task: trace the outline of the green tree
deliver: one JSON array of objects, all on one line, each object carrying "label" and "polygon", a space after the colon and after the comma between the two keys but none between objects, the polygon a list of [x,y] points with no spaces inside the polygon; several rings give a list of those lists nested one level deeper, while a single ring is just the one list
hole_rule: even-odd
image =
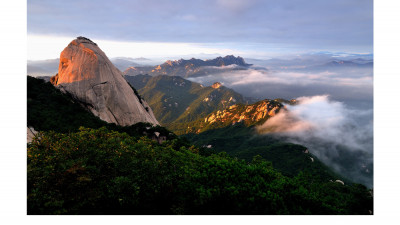
[{"label": "green tree", "polygon": [[137,138],[104,128],[99,129],[81,128],[78,132],[72,133],[41,132],[38,138],[28,145],[28,214],[368,214],[368,210],[372,209],[372,197],[363,185],[344,185],[332,182],[322,182],[309,174],[303,173],[291,178],[283,175],[275,170],[270,163],[257,156],[252,162],[229,157],[226,153],[199,155],[200,150],[192,146],[179,145],[176,140],[167,141],[161,145],[145,137]]}]

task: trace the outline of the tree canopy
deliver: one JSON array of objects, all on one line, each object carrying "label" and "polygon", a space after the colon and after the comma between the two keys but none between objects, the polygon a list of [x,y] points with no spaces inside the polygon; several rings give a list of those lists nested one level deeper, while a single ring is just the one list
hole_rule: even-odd
[{"label": "tree canopy", "polygon": [[94,129],[81,127],[78,132],[70,133],[42,132],[28,147],[28,214],[368,214],[372,207],[372,197],[367,188],[361,185],[344,185],[334,182],[322,182],[306,173],[300,173],[294,177],[287,177],[275,170],[270,163],[257,156],[250,162],[230,157],[225,153],[203,155],[197,147],[179,144],[178,139],[170,140],[160,144],[145,137],[135,138],[126,134],[104,128]]}]

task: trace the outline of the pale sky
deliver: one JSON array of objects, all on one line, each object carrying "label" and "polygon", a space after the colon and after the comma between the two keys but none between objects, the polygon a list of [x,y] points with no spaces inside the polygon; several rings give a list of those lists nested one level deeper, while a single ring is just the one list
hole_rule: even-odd
[{"label": "pale sky", "polygon": [[130,1],[116,0],[112,1],[104,0],[71,0],[67,1],[51,0],[28,0],[27,6],[28,60],[57,58],[65,46],[77,36],[85,36],[96,42],[109,57],[125,56],[130,57],[145,57],[174,56],[205,54],[221,55],[232,54],[245,57],[264,58],[284,53],[319,51],[365,53],[373,53],[373,0],[338,0],[334,1],[316,0],[199,0],[195,1],[181,0],[134,0]]},{"label": "pale sky", "polygon": [[[248,55],[248,52],[244,52],[239,50],[231,49],[216,45],[197,43],[173,43],[151,42],[139,42],[119,41],[101,40],[91,39],[105,52],[108,57],[143,57],[156,58],[168,56],[174,57],[178,57],[186,55],[198,55],[202,54],[219,55],[226,55],[230,54],[241,55]],[[66,36],[62,37],[46,35],[28,35],[28,60],[38,60],[58,58],[61,52],[72,40],[77,38],[72,36],[68,37]]]}]

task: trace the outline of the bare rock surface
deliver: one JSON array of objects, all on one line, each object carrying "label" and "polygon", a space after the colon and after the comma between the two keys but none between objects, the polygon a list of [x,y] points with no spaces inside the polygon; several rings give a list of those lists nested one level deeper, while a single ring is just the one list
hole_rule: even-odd
[{"label": "bare rock surface", "polygon": [[33,127],[27,127],[27,143],[28,143],[32,142],[33,138],[37,135],[38,132],[36,130],[35,131]]},{"label": "bare rock surface", "polygon": [[221,87],[223,85],[219,82],[215,82],[211,87],[215,89],[217,89]]},{"label": "bare rock surface", "polygon": [[159,124],[155,117],[149,105],[134,92],[132,88],[123,77],[122,73],[114,66],[97,44],[86,38],[82,37],[78,37],[69,44],[61,53],[58,74],[51,78],[51,83],[62,91],[70,94],[84,106],[101,119],[107,122],[125,126],[131,125],[140,122],[148,122],[157,125]]}]

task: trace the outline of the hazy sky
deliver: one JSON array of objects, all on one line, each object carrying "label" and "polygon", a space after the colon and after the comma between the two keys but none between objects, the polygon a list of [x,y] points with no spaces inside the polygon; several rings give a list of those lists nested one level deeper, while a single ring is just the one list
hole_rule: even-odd
[{"label": "hazy sky", "polygon": [[[110,56],[148,56],[206,54],[233,54],[248,57],[267,57],[274,54],[316,51],[332,51],[366,53],[372,53],[373,33],[373,0],[337,0],[333,1],[319,0],[200,0],[193,1],[185,0],[139,0],[123,1],[119,0],[109,1],[71,0],[67,1],[49,0],[28,0],[27,4],[28,10],[27,21],[28,31],[28,59],[57,58],[64,47],[76,36],[85,36],[95,41]],[[44,43],[48,46],[46,50],[37,46]],[[110,52],[112,48],[117,49]]]}]

